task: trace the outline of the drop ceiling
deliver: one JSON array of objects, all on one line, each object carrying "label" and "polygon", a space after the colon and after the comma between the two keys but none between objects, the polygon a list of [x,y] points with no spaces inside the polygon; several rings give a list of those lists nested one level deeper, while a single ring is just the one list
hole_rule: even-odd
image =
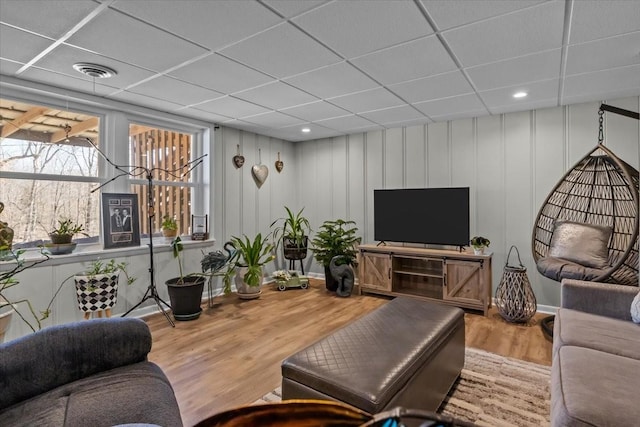
[{"label": "drop ceiling", "polygon": [[[0,0],[0,79],[6,76],[83,92],[292,141],[299,141],[373,130],[640,95],[640,1],[590,1],[374,0],[299,1],[287,0],[233,1],[85,0]],[[116,70],[118,75],[107,79],[94,79],[71,68],[77,62],[102,64]],[[528,97],[516,99],[511,96],[518,91],[527,91]],[[303,126],[312,130],[302,134]]]}]

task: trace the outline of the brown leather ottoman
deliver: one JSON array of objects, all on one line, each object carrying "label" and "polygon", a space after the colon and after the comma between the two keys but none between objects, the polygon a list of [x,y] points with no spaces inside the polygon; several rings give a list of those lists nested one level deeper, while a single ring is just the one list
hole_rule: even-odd
[{"label": "brown leather ottoman", "polygon": [[282,364],[282,399],[320,399],[344,402],[372,414],[398,406],[433,411],[437,409],[459,375],[464,364],[465,334],[463,311],[458,308],[407,297],[398,297],[383,306],[284,360]]}]

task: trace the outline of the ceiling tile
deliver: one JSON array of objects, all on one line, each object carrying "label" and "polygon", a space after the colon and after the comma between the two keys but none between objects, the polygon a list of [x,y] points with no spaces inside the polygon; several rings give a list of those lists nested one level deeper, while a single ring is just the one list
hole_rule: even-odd
[{"label": "ceiling tile", "polygon": [[632,31],[637,31],[640,20],[640,2],[636,0],[631,1],[625,0],[582,0],[573,2],[573,10],[569,43],[573,44],[621,34]]},{"label": "ceiling tile", "polygon": [[0,2],[0,21],[55,39],[62,37],[80,21],[101,5],[91,0],[59,0],[53,6],[51,0],[10,1],[4,0]]},{"label": "ceiling tile", "polygon": [[297,29],[288,22],[277,26],[260,34],[240,42],[221,51],[222,54],[270,75],[280,78],[286,77],[338,62],[340,58],[302,32]]},{"label": "ceiling tile", "polygon": [[144,21],[212,50],[217,50],[239,40],[250,36],[266,29],[282,21],[282,19],[258,2],[252,1],[222,0],[211,1],[193,0],[165,1],[158,7],[158,0],[147,0],[125,1],[119,0],[111,7],[125,12]]},{"label": "ceiling tile", "polygon": [[355,65],[383,85],[388,85],[457,69],[455,64],[436,36],[430,36],[360,57],[350,61]]},{"label": "ceiling tile", "polygon": [[[529,83],[480,92],[479,95],[489,109],[492,114],[505,111],[505,107],[509,107],[509,111],[522,111],[530,109],[528,105],[535,105],[547,107],[557,105],[558,97],[559,79],[552,79],[550,80]],[[514,98],[513,94],[518,91],[524,91],[528,93],[528,96],[524,98]]]},{"label": "ceiling tile", "polygon": [[311,123],[304,126],[310,129],[310,133],[301,133],[301,126],[297,126],[287,127],[275,130],[271,136],[294,142],[312,139],[318,139],[327,138],[344,134],[344,132],[331,129]]},{"label": "ceiling tile", "polygon": [[247,117],[243,117],[243,121],[267,127],[278,128],[306,123],[306,121],[278,112],[272,111],[274,112],[270,112],[258,115]]},{"label": "ceiling tile", "polygon": [[274,9],[283,16],[287,18],[290,18],[297,15],[312,9],[324,3],[327,3],[328,0],[308,0],[302,1],[280,0],[263,0],[263,2]]},{"label": "ceiling tile", "polygon": [[41,69],[37,67],[30,67],[19,75],[20,78],[76,91],[80,91],[100,96],[108,95],[117,91],[117,88],[104,84],[98,82],[94,85],[92,80],[83,79],[79,73],[77,77]]},{"label": "ceiling tile", "polygon": [[474,94],[468,94],[453,97],[417,103],[414,106],[430,118],[434,120],[449,120],[453,117],[459,118],[466,117],[470,117],[489,114],[478,97]]},{"label": "ceiling tile", "polygon": [[172,78],[164,76],[159,76],[128,89],[128,91],[166,100],[183,105],[188,105],[197,104],[224,96],[224,94],[197,86]]},{"label": "ceiling tile", "polygon": [[218,123],[229,120],[232,118],[221,115],[209,112],[203,111],[193,107],[184,107],[186,108],[179,109],[178,113],[188,116],[197,118],[204,121]]},{"label": "ceiling tile", "polygon": [[91,21],[91,25],[85,26],[68,39],[68,43],[77,46],[93,51],[101,55],[156,71],[163,71],[203,54],[207,51],[194,44],[169,34],[152,26],[140,22],[121,13],[111,10],[106,10]]},{"label": "ceiling tile", "polygon": [[363,117],[375,123],[386,125],[393,123],[419,119],[426,121],[426,117],[414,108],[408,105],[401,106],[359,114]]},{"label": "ceiling tile", "polygon": [[477,90],[482,91],[506,86],[510,86],[524,83],[534,81],[546,80],[559,77],[561,66],[561,49],[554,50],[538,53],[516,58],[468,68],[466,70]]},{"label": "ceiling tile", "polygon": [[178,110],[182,107],[181,105],[164,100],[126,91],[113,94],[109,98],[126,102],[133,104],[140,105],[157,110],[161,111],[174,112]]},{"label": "ceiling tile", "polygon": [[432,29],[415,4],[408,1],[380,0],[376,1],[342,1],[329,3],[292,20],[317,39],[345,57],[349,58],[361,55],[434,33]]},{"label": "ceiling tile", "polygon": [[246,131],[255,133],[270,136],[266,134],[270,131],[270,129],[262,126],[236,119],[231,120],[222,122],[224,125],[232,127]]},{"label": "ceiling tile", "polygon": [[348,115],[350,115],[350,113],[325,101],[318,101],[290,108],[284,109],[281,111],[292,116],[298,117],[304,120],[311,121],[320,120]]},{"label": "ceiling tile", "polygon": [[221,98],[198,105],[194,108],[234,118],[249,116],[267,112],[271,110],[230,96],[226,96]]},{"label": "ceiling tile", "polygon": [[154,75],[154,73],[138,67],[89,52],[85,50],[66,45],[59,45],[45,56],[34,64],[38,67],[70,75],[85,80],[92,81],[92,78],[73,69],[73,64],[80,62],[92,63],[106,66],[115,70],[118,74],[103,81],[114,87],[127,87],[142,80],[146,79]]},{"label": "ceiling tile", "polygon": [[0,24],[0,57],[18,62],[27,63],[51,45],[54,41],[24,31]]},{"label": "ceiling tile", "polygon": [[169,75],[194,84],[211,89],[227,93],[232,93],[243,90],[263,84],[273,80],[271,77],[240,64],[217,54],[213,54],[194,62],[171,71]]},{"label": "ceiling tile", "polygon": [[577,45],[571,45],[567,48],[566,75],[578,74],[629,65],[640,64],[640,31],[623,35]]},{"label": "ceiling tile", "polygon": [[354,115],[350,115],[352,116],[347,116],[317,121],[317,124],[332,129],[342,131],[348,131],[353,128],[360,128],[372,126],[376,126],[376,124],[364,118]]},{"label": "ceiling tile", "polygon": [[441,33],[464,67],[468,67],[532,53],[562,47],[564,7],[564,2],[555,2],[546,2],[534,7]]},{"label": "ceiling tile", "polygon": [[394,85],[390,86],[389,89],[398,95],[407,102],[417,102],[459,95],[473,92],[473,89],[464,76],[459,70],[454,72],[446,73]]},{"label": "ceiling tile", "polygon": [[307,103],[317,100],[317,98],[287,84],[280,82],[273,82],[251,89],[234,94],[235,97],[242,99],[273,109],[280,109]]},{"label": "ceiling tile", "polygon": [[4,75],[10,76],[15,74],[23,65],[22,63],[7,60],[0,58],[0,81],[3,74]]},{"label": "ceiling tile", "polygon": [[595,100],[613,99],[619,97],[640,96],[640,65],[633,65],[619,68],[571,76],[568,76],[565,80],[563,96],[561,100],[562,105],[567,105],[568,103],[587,102]]},{"label": "ceiling tile", "polygon": [[353,113],[357,113],[381,109],[401,105],[405,103],[391,92],[384,88],[377,88],[369,90],[330,99],[330,102]]},{"label": "ceiling tile", "polygon": [[374,88],[379,86],[378,84],[361,72],[346,62],[339,63],[325,67],[286,79],[284,81],[303,90],[321,98],[329,98],[337,96],[361,91]]},{"label": "ceiling tile", "polygon": [[485,0],[481,1],[473,0],[420,0],[430,16],[434,21],[440,31],[453,27],[482,20],[532,6],[546,0],[527,1],[523,0],[514,1],[494,0]]}]

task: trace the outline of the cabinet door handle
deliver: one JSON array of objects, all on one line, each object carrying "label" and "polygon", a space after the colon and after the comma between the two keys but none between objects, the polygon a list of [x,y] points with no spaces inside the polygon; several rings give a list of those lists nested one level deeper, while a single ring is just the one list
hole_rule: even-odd
[{"label": "cabinet door handle", "polygon": [[391,279],[391,270],[389,267],[388,272],[388,279]]}]

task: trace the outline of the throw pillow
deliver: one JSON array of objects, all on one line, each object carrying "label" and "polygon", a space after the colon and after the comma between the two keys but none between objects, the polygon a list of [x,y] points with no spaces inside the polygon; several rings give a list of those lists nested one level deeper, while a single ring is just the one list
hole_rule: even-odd
[{"label": "throw pillow", "polygon": [[640,291],[635,297],[632,302],[631,307],[631,316],[634,323],[639,324],[640,324]]},{"label": "throw pillow", "polygon": [[609,266],[608,257],[608,243],[612,233],[612,227],[594,225],[567,221],[555,221],[554,228],[548,256],[564,259],[584,266],[602,269]]}]

